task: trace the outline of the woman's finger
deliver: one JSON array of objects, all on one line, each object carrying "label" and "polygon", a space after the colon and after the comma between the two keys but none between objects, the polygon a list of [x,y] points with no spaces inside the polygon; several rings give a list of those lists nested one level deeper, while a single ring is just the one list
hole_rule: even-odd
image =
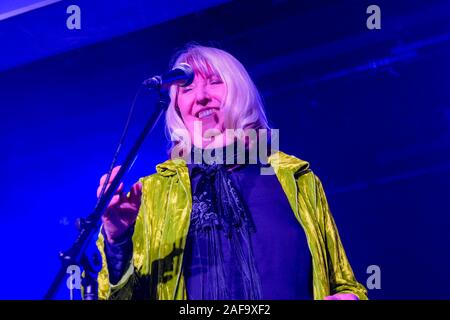
[{"label": "woman's finger", "polygon": [[142,185],[139,181],[132,186],[132,187],[130,191],[129,201],[134,204],[140,204],[141,200],[142,192]]},{"label": "woman's finger", "polygon": [[120,199],[120,195],[114,195],[111,200],[109,204],[108,203],[108,208],[105,210],[104,215],[105,217],[109,217],[112,213],[113,211],[119,207],[121,202]]},{"label": "woman's finger", "polygon": [[[124,193],[123,192],[124,184],[122,183],[120,183],[118,188],[115,193],[116,194]],[[103,185],[100,185],[97,190],[97,197],[99,197],[103,188]],[[111,184],[110,182],[105,189],[105,193],[108,190]]]},{"label": "woman's finger", "polygon": [[[119,166],[114,167],[111,173],[110,179],[109,179],[110,181],[114,179],[114,178],[117,174],[120,168],[121,168],[120,164]],[[99,184],[102,185],[105,183],[107,176],[107,174],[104,174],[100,179],[100,180]]]}]

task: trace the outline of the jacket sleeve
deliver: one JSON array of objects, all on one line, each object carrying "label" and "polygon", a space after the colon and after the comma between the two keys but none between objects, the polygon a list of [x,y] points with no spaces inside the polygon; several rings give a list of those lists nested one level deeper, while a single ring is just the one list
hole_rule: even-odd
[{"label": "jacket sleeve", "polygon": [[145,226],[146,222],[148,208],[147,208],[145,199],[145,192],[143,192],[143,197],[137,218],[134,226],[134,230],[132,238],[133,250],[132,256],[127,263],[124,274],[116,284],[111,283],[108,269],[107,260],[105,253],[105,240],[102,232],[100,232],[96,245],[100,252],[102,259],[102,268],[98,275],[98,297],[102,300],[116,300],[145,299],[144,295],[149,292],[149,277],[143,276],[142,271],[142,263],[147,257],[145,249],[145,239],[148,238],[148,228]]},{"label": "jacket sleeve", "polygon": [[323,187],[318,177],[316,175],[316,194],[317,198],[316,203],[318,216],[321,217],[322,221],[324,241],[326,246],[330,288],[331,294],[342,293],[353,293],[361,300],[367,300],[367,291],[365,287],[356,280],[342,244],[337,227],[329,207]]}]

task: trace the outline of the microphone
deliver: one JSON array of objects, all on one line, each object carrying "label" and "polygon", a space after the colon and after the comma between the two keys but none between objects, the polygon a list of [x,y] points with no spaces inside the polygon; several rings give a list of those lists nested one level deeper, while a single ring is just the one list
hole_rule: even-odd
[{"label": "microphone", "polygon": [[142,85],[150,89],[160,89],[164,88],[166,89],[172,85],[176,85],[184,87],[190,85],[193,81],[194,77],[194,73],[190,65],[186,63],[180,63],[168,72],[160,76],[155,76],[144,81],[143,81]]}]

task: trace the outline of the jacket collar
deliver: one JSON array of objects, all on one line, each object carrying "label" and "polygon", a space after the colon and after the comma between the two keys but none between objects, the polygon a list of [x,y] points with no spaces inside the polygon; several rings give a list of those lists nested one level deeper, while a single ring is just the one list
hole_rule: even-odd
[{"label": "jacket collar", "polygon": [[270,156],[268,161],[275,171],[276,172],[280,171],[280,170],[289,172],[294,175],[303,173],[309,171],[309,167],[310,167],[309,163],[294,156],[288,155],[280,151],[278,151]]},{"label": "jacket collar", "polygon": [[[294,175],[303,173],[309,171],[310,164],[305,161],[290,155],[288,155],[280,151],[279,151],[269,156],[268,163],[273,167],[275,172],[282,171],[289,172]],[[166,177],[175,175],[181,170],[187,170],[187,166],[185,160],[180,158],[175,159],[170,159],[164,162],[157,165],[156,168],[158,174]]]}]

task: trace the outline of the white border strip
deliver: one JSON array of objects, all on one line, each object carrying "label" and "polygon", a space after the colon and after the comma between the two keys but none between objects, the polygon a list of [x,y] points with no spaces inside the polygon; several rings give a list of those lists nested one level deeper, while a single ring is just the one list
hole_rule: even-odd
[{"label": "white border strip", "polygon": [[0,21],[5,20],[11,17],[25,13],[45,6],[58,2],[63,1],[61,0],[45,0],[30,5],[13,10],[8,12],[2,13],[0,15]]}]

